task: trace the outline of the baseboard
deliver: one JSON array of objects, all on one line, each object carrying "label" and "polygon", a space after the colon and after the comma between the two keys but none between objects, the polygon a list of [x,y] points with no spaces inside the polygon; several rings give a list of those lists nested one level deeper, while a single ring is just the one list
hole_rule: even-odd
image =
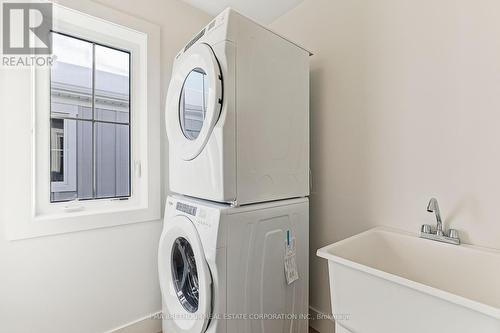
[{"label": "baseboard", "polygon": [[104,333],[162,333],[162,320],[153,317],[160,315],[161,311],[156,312],[158,313],[154,313],[121,326],[113,329]]},{"label": "baseboard", "polygon": [[331,316],[329,316],[315,308],[310,305],[309,310],[310,315],[309,326],[320,333],[335,333],[335,322],[331,318]]}]

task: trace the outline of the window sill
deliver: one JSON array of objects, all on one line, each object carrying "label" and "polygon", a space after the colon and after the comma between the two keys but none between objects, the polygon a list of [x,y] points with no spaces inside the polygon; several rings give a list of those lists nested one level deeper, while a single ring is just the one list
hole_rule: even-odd
[{"label": "window sill", "polygon": [[9,240],[16,240],[82,231],[137,223],[146,222],[158,221],[161,217],[158,209],[152,209],[147,207],[131,206],[126,206],[122,208],[98,209],[100,210],[92,209],[68,210],[57,213],[49,213],[37,215],[29,223],[20,223],[10,224],[7,230],[7,236]]}]

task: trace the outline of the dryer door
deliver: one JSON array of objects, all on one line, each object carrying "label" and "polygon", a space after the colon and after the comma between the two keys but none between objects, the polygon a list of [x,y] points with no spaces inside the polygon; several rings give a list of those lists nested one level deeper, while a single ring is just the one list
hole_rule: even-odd
[{"label": "dryer door", "polygon": [[204,333],[210,320],[212,295],[211,288],[212,280],[198,233],[192,222],[186,216],[177,216],[165,223],[166,224],[160,240],[158,261],[160,285],[163,299],[164,328],[168,332]]},{"label": "dryer door", "polygon": [[166,108],[166,120],[167,132],[171,146],[182,160],[191,160],[200,154],[208,140],[220,114],[223,96],[222,75],[219,64],[211,47],[203,42],[194,45],[181,55],[174,68],[167,95]]}]

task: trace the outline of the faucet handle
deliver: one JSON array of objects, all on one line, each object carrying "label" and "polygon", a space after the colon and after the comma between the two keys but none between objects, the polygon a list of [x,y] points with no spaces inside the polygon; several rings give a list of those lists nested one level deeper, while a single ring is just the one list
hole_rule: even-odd
[{"label": "faucet handle", "polygon": [[426,234],[430,234],[432,233],[432,229],[431,225],[427,224],[423,224],[421,228],[421,232]]},{"label": "faucet handle", "polygon": [[448,236],[450,238],[459,239],[459,234],[458,230],[454,229],[449,229]]}]

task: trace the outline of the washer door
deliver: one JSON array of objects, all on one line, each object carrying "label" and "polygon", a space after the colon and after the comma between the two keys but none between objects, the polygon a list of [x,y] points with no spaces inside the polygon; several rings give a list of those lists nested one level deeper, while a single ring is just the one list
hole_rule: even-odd
[{"label": "washer door", "polygon": [[212,49],[208,44],[200,43],[194,45],[181,55],[174,69],[168,91],[166,105],[166,123],[169,140],[178,156],[184,160],[191,160],[200,154],[206,144],[219,117],[221,109],[223,93],[221,69]]},{"label": "washer door", "polygon": [[160,284],[162,292],[164,322],[168,332],[200,333],[205,331],[210,320],[212,294],[211,290],[212,278],[205,257],[200,239],[193,223],[186,216],[176,216],[166,224],[160,240],[158,261]]}]

